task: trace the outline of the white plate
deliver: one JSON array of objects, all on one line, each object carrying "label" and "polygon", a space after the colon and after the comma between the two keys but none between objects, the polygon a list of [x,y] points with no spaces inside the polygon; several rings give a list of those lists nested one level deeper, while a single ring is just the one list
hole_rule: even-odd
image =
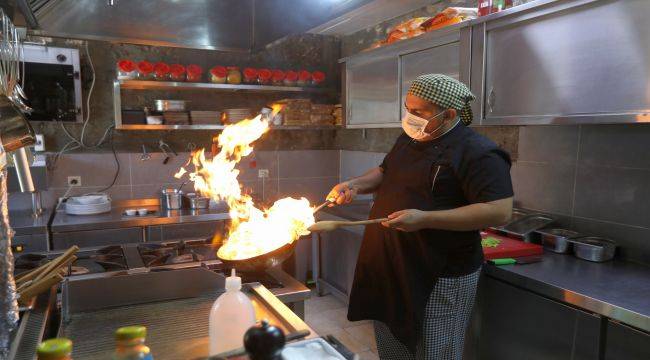
[{"label": "white plate", "polygon": [[97,204],[86,204],[88,205],[71,203],[66,202],[65,210],[67,214],[74,215],[89,215],[105,213],[111,211],[111,201],[106,202]]}]

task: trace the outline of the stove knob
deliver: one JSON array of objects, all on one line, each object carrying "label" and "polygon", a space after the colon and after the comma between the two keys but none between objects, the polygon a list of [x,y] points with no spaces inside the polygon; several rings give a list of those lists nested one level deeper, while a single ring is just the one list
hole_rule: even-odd
[{"label": "stove knob", "polygon": [[285,343],[285,336],[282,330],[279,328],[269,324],[267,320],[262,320],[259,325],[256,325],[247,330],[244,336],[244,346],[251,360],[282,360],[281,353]]}]

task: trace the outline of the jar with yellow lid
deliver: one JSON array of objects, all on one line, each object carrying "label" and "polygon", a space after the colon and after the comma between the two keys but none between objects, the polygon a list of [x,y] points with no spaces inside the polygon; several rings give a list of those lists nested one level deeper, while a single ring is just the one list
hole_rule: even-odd
[{"label": "jar with yellow lid", "polygon": [[113,356],[113,360],[133,360],[137,359],[148,360],[153,360],[153,356],[149,347],[145,345],[145,339],[147,334],[147,330],[145,326],[126,326],[116,330],[115,334],[116,348]]},{"label": "jar with yellow lid", "polygon": [[53,338],[45,341],[40,344],[37,349],[37,360],[71,360],[72,348],[72,341],[66,338]]},{"label": "jar with yellow lid", "polygon": [[239,69],[239,67],[235,66],[231,66],[227,67],[228,72],[227,75],[227,83],[232,84],[241,84],[242,80],[242,75]]}]

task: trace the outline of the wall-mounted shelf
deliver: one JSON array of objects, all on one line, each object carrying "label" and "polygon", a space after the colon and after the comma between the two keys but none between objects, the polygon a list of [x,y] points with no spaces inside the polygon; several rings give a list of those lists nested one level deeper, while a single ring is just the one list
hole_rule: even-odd
[{"label": "wall-mounted shelf", "polygon": [[192,82],[149,81],[149,80],[118,80],[121,89],[150,90],[206,90],[229,91],[269,92],[294,92],[317,93],[330,93],[336,90],[328,88],[310,87],[282,86],[235,84],[198,83]]}]

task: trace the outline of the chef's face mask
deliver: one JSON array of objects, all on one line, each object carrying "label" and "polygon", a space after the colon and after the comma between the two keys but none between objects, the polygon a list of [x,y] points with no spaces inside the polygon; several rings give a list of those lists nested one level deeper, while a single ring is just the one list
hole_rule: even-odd
[{"label": "chef's face mask", "polygon": [[406,113],[402,119],[402,127],[406,134],[410,137],[415,140],[421,140],[430,135],[435,133],[439,130],[445,125],[445,121],[440,122],[439,126],[429,133],[428,134],[425,130],[428,124],[445,113],[445,110],[436,115],[428,119],[423,118],[418,116],[411,113],[407,110]]}]

